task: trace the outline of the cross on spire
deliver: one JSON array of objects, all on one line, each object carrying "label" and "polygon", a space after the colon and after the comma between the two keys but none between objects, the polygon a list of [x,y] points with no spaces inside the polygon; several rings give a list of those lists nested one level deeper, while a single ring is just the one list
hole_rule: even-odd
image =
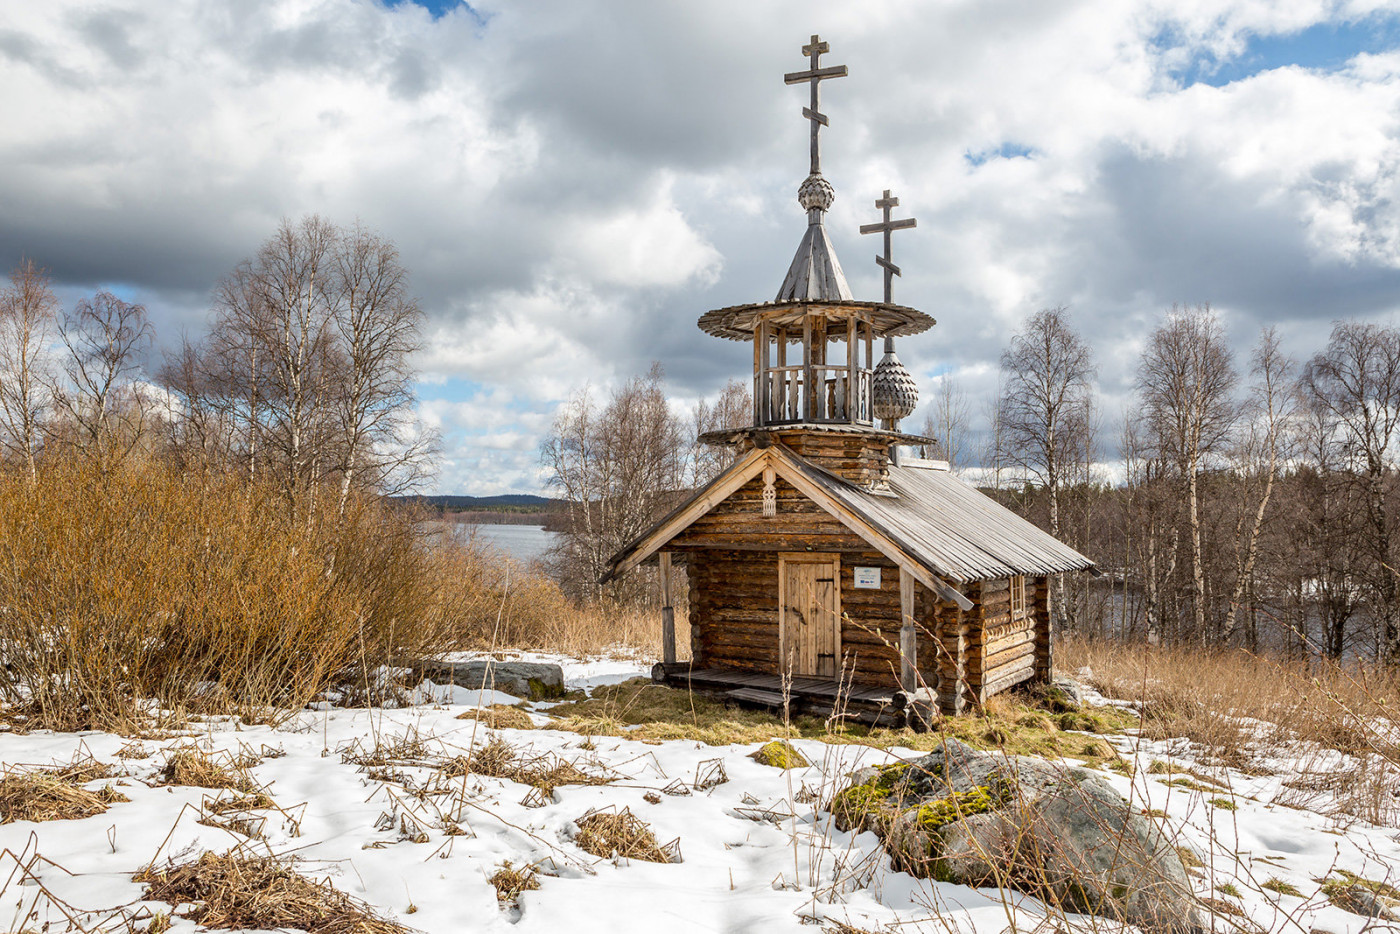
[{"label": "cross on spire", "polygon": [[810,175],[820,174],[819,128],[828,125],[828,117],[820,112],[820,101],[819,84],[824,79],[848,76],[848,67],[844,65],[819,68],[819,57],[829,51],[829,44],[814,33],[810,43],[802,48],[802,53],[810,58],[809,71],[784,74],[785,84],[810,83],[810,106],[802,109],[803,116],[811,121],[811,156]]},{"label": "cross on spire", "polygon": [[892,263],[891,255],[892,243],[891,233],[895,230],[913,228],[917,225],[914,218],[891,220],[891,209],[899,205],[899,199],[891,196],[889,189],[883,191],[883,197],[875,202],[875,207],[883,209],[883,221],[874,224],[860,225],[860,234],[883,233],[884,256],[876,256],[876,263],[884,269],[884,302],[889,305],[892,300],[892,277],[902,275],[900,268]]}]

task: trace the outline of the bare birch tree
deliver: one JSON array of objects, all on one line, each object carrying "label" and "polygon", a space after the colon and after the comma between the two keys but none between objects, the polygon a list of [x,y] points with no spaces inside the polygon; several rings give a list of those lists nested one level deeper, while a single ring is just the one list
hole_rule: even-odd
[{"label": "bare birch tree", "polygon": [[1281,461],[1289,455],[1291,427],[1296,406],[1293,362],[1281,351],[1276,329],[1269,327],[1262,332],[1253,352],[1251,398],[1243,412],[1247,417],[1238,441],[1236,456],[1241,497],[1235,536],[1236,546],[1235,582],[1219,635],[1222,640],[1230,639],[1237,629],[1241,605],[1254,588],[1255,571],[1259,555],[1259,538],[1272,497]]},{"label": "bare birch tree", "polygon": [[[1050,534],[1062,538],[1061,501],[1066,485],[1086,482],[1092,446],[1094,365],[1091,351],[1072,325],[1063,307],[1038,311],[1012,339],[1001,359],[1003,382],[999,410],[1006,452],[1025,478],[1046,490]],[[1056,575],[1055,615],[1060,626],[1070,622],[1063,575]]]},{"label": "bare birch tree", "polygon": [[[633,378],[613,392],[601,411],[587,388],[561,407],[549,436],[541,446],[541,458],[550,485],[559,491],[567,506],[567,525],[551,561],[566,590],[578,596],[597,600],[605,594],[599,582],[612,555],[645,531],[684,495],[687,456],[681,421],[669,411],[660,366],[654,366],[646,376]],[[635,599],[644,583],[633,576],[613,584],[610,594],[619,599]]]},{"label": "bare birch tree", "polygon": [[1138,381],[1148,428],[1164,462],[1175,468],[1184,504],[1190,571],[1189,593],[1194,636],[1199,639],[1206,638],[1206,580],[1201,533],[1200,482],[1203,466],[1224,447],[1234,427],[1237,409],[1233,394],[1238,378],[1222,326],[1208,304],[1192,308],[1174,307],[1166,322],[1154,331],[1143,354]]},{"label": "bare birch tree", "polygon": [[692,447],[690,483],[695,487],[703,486],[734,462],[736,449],[731,446],[706,444],[698,440],[700,436],[710,432],[748,427],[752,420],[752,395],[748,385],[738,380],[730,380],[712,406],[702,398],[694,408],[693,421],[696,438]]},{"label": "bare birch tree", "polygon": [[414,401],[411,356],[421,348],[422,311],[408,290],[408,275],[393,244],[357,225],[343,234],[335,251],[332,275],[332,316],[338,335],[342,367],[332,399],[338,424],[340,457],[338,510],[342,512],[355,485],[395,492],[417,480],[433,441],[430,435],[412,433],[409,418]]},{"label": "bare birch tree", "polygon": [[62,365],[64,378],[54,389],[54,401],[75,433],[79,445],[95,453],[104,464],[126,453],[139,440],[144,416],[142,397],[133,382],[140,370],[140,358],[154,340],[144,306],[124,301],[105,289],[78,302],[73,311],[61,317],[57,332],[66,351]]},{"label": "bare birch tree", "polygon": [[31,477],[36,475],[35,459],[42,440],[42,425],[45,411],[50,401],[53,379],[48,349],[59,306],[46,273],[31,260],[23,260],[10,275],[10,287],[0,292],[0,416],[5,420],[0,441],[8,455],[22,461]]},{"label": "bare birch tree", "polygon": [[1364,533],[1371,559],[1370,584],[1374,594],[1383,649],[1391,661],[1400,661],[1400,587],[1393,557],[1386,486],[1391,450],[1400,422],[1400,333],[1391,328],[1351,321],[1335,324],[1327,348],[1308,363],[1301,382],[1312,403],[1334,416],[1339,431],[1334,442],[1340,445],[1350,468],[1366,490]]},{"label": "bare birch tree", "polygon": [[920,451],[924,456],[945,459],[953,471],[960,472],[967,462],[967,438],[970,428],[971,412],[966,396],[950,374],[945,374],[939,380],[933,395],[930,411],[926,414],[921,431],[923,436],[933,439],[935,443],[929,450]]}]

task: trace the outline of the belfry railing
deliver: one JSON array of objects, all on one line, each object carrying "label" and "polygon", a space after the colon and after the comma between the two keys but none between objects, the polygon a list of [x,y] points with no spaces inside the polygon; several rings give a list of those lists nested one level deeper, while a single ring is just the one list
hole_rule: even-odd
[{"label": "belfry railing", "polygon": [[872,370],[841,365],[791,366],[769,367],[755,376],[754,398],[758,403],[760,425],[769,425],[805,423],[831,423],[873,426],[873,415],[871,403]]}]

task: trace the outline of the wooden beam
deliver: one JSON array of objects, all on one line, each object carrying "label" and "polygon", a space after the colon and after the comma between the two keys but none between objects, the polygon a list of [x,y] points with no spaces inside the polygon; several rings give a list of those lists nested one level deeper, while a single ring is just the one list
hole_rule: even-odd
[{"label": "wooden beam", "polygon": [[662,621],[663,663],[668,665],[677,662],[674,612],[672,592],[671,569],[671,555],[669,551],[664,551],[659,554],[662,607]]},{"label": "wooden beam", "polygon": [[780,452],[775,451],[774,464],[779,476],[840,521],[899,567],[910,572],[915,578],[943,599],[955,604],[963,611],[973,610],[973,602],[911,557],[888,537],[810,480]]},{"label": "wooden beam", "polygon": [[773,449],[755,449],[748,453],[691,499],[659,522],[632,547],[603,578],[603,583],[620,577],[655,553],[680,531],[685,528],[756,476],[773,460]]},{"label": "wooden beam", "polygon": [[857,323],[854,315],[847,318],[847,372],[845,408],[845,416],[847,421],[855,421],[857,417],[856,372],[857,374],[856,360],[858,347],[856,333]]},{"label": "wooden beam", "polygon": [[900,579],[901,628],[900,632],[901,684],[903,690],[912,692],[918,689],[917,648],[917,632],[915,626],[914,614],[916,581],[913,575],[907,570],[900,568]]},{"label": "wooden beam", "polygon": [[816,391],[813,385],[814,374],[813,361],[813,337],[812,316],[804,317],[803,328],[804,355],[803,360],[803,396],[802,417],[805,421],[815,417],[815,408],[817,401]]}]

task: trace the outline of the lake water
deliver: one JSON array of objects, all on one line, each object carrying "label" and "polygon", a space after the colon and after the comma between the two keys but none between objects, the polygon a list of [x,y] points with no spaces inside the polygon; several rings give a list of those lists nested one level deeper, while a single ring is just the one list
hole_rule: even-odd
[{"label": "lake water", "polygon": [[553,543],[558,533],[548,531],[538,525],[494,524],[460,524],[457,533],[464,540],[474,534],[477,540],[485,542],[514,558],[527,563],[542,556]]}]

